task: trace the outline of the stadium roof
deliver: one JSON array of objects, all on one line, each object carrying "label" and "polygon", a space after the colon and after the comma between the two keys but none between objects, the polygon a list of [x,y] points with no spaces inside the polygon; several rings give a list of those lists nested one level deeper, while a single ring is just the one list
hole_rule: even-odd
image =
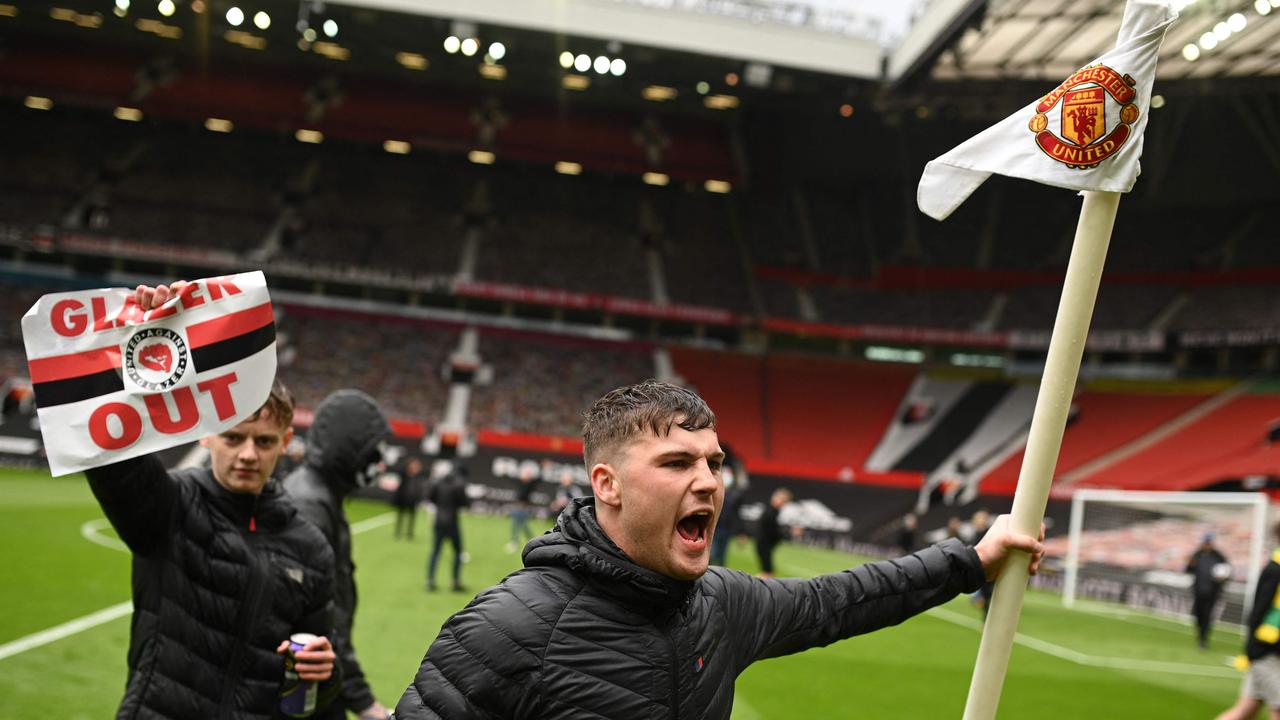
[{"label": "stadium roof", "polygon": [[[964,30],[931,68],[931,78],[941,81],[975,79],[1057,80],[1091,61],[1114,44],[1126,3],[1113,0],[990,0],[981,18]],[[1280,76],[1280,3],[1269,0],[1235,0],[1224,2],[1201,0],[1178,0],[1180,17],[1166,36],[1157,73],[1161,82],[1196,78]]]},{"label": "stadium roof", "polygon": [[[879,77],[883,50],[877,35],[879,26],[874,17],[851,14],[849,21],[836,26],[818,25],[819,13],[806,11],[813,3],[730,0],[718,3],[690,2],[674,4],[668,0],[472,0],[462,5],[454,0],[343,0],[343,4],[549,32],[779,65],[799,69],[864,78]],[[867,20],[858,24],[858,16]]]},{"label": "stadium roof", "polygon": [[[715,98],[767,110],[851,107],[918,114],[951,108],[966,118],[997,117],[1040,93],[1112,45],[1125,4],[1122,0],[472,0],[342,0],[324,3],[302,0],[29,0],[16,6],[0,0],[0,50],[47,43],[46,50],[94,45],[160,58],[182,57],[196,67],[228,64],[271,65],[327,74],[456,87],[484,93],[503,92],[563,100],[568,86],[562,56],[623,59],[628,69],[623,77],[581,71],[591,91],[573,94],[581,102],[654,108],[652,88],[669,92],[663,112],[717,113],[708,103]],[[1165,44],[1156,91],[1169,97],[1277,94],[1280,89],[1280,6],[1280,0],[1176,0],[1185,5]],[[450,35],[479,40],[475,57],[441,49]],[[302,39],[308,21],[313,34],[331,19],[342,27],[337,36]],[[493,66],[481,57],[492,42],[504,42],[507,55]],[[267,29],[252,26],[260,10],[275,18]],[[225,14],[242,6],[243,23],[231,24]],[[1274,125],[1263,112],[1263,134],[1274,135]]]},{"label": "stadium roof", "polygon": [[[347,4],[633,43],[865,79],[882,79],[896,83],[924,71],[934,80],[996,79],[1057,80],[1084,65],[1113,45],[1126,3],[1115,0],[919,0],[912,2],[876,2],[872,0],[608,0],[473,0],[461,6],[451,0],[343,0]],[[1159,73],[1162,80],[1215,77],[1280,76],[1280,4],[1274,0],[1174,0],[1181,16],[1166,40]]]}]

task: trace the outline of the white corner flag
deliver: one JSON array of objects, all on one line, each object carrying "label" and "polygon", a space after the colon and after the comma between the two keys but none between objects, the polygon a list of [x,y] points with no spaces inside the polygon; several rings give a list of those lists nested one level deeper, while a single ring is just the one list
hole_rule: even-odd
[{"label": "white corner flag", "polygon": [[1021,178],[1068,189],[1128,193],[1136,182],[1158,53],[1166,31],[1177,16],[1167,1],[1131,0],[1127,4],[1116,47],[1072,75],[1046,95],[927,164],[918,187],[917,201],[921,212],[943,221],[993,173]]},{"label": "white corner flag", "polygon": [[[1168,28],[1177,16],[1167,1],[1128,0],[1116,48],[1071,75],[1053,91],[925,166],[917,194],[920,210],[939,220],[947,218],[992,172],[1079,191],[1084,197],[1009,520],[1010,531],[1035,537],[1040,531],[1121,193],[1130,191],[1136,180],[1159,49]],[[963,720],[992,720],[996,714],[1028,579],[1028,555],[1011,550],[996,583],[978,651]]]}]

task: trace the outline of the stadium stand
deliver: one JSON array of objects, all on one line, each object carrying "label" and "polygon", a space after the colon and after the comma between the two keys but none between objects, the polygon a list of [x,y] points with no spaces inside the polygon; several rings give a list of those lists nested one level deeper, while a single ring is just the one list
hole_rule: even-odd
[{"label": "stadium stand", "polygon": [[993,292],[985,290],[923,288],[915,290],[867,290],[833,286],[822,286],[812,289],[826,320],[858,324],[883,324],[963,329],[974,329],[984,317],[994,296]]},{"label": "stadium stand", "polygon": [[687,381],[716,411],[721,435],[745,458],[763,458],[769,455],[766,434],[768,418],[764,395],[764,359],[756,355],[698,349],[682,346],[671,346],[669,350],[676,373]]},{"label": "stadium stand", "polygon": [[1230,286],[1197,288],[1190,293],[1190,300],[1173,319],[1172,328],[1180,330],[1268,328],[1280,327],[1280,296],[1274,286],[1256,285],[1252,286]]},{"label": "stadium stand", "polygon": [[1269,393],[1257,393],[1242,387],[1242,394],[1234,394],[1223,404],[1170,435],[1136,453],[1080,479],[1081,485],[1135,489],[1183,490],[1202,486],[1220,478],[1275,473],[1280,464],[1280,447],[1268,440],[1269,431],[1280,418],[1280,396]]},{"label": "stadium stand", "polygon": [[888,424],[915,371],[913,367],[777,354],[764,357],[678,347],[670,348],[676,371],[696,388],[718,412],[722,435],[747,460],[806,466],[849,467],[858,472]]},{"label": "stadium stand", "polygon": [[850,466],[860,469],[896,410],[899,401],[914,375],[914,367],[781,355],[772,355],[766,360],[764,393],[768,416],[768,445],[771,458],[776,460]]},{"label": "stadium stand", "polygon": [[[1091,390],[1087,389],[1077,396],[1073,403],[1078,410],[1076,420],[1065,432],[1056,468],[1056,475],[1060,477],[1087,462],[1132,442],[1195,406],[1210,396],[1206,393],[1158,393],[1154,392]],[[1024,454],[1019,450],[992,471],[981,481],[982,491],[989,493],[1011,493],[1016,486]]]},{"label": "stadium stand", "polygon": [[594,342],[564,338],[486,331],[481,334],[480,353],[483,362],[492,367],[492,382],[476,386],[472,399],[470,425],[476,428],[573,437],[580,436],[582,412],[597,398],[609,389],[653,376],[653,362],[647,346]]},{"label": "stadium stand", "polygon": [[451,181],[453,164],[430,158],[403,157],[378,151],[342,147],[326,150],[318,164],[314,192],[304,201],[299,229],[282,249],[284,254],[302,259],[333,264],[351,264],[413,274],[451,274],[457,271],[462,241],[461,211],[464,189]]},{"label": "stadium stand", "polygon": [[484,175],[491,179],[491,195],[497,221],[487,228],[481,240],[476,279],[646,299],[651,297],[648,259],[637,230],[637,200],[639,191],[635,183],[599,181],[560,175],[525,167],[485,169]]},{"label": "stadium stand", "polygon": [[743,244],[734,236],[735,223],[731,216],[733,205],[725,198],[701,197],[685,192],[666,193],[657,204],[659,216],[665,218],[667,234],[663,246],[663,265],[668,292],[673,302],[722,307],[737,312],[752,314],[757,313],[749,288],[751,279],[747,277]]},{"label": "stadium stand", "polygon": [[758,277],[755,282],[760,292],[766,316],[800,319],[811,319],[803,317],[798,298],[798,294],[802,290],[795,285],[783,279],[770,277]]},{"label": "stadium stand", "polygon": [[389,416],[417,421],[434,426],[443,412],[447,389],[442,373],[444,362],[457,343],[458,331],[390,316],[351,315],[319,310],[298,305],[285,305],[280,331],[295,350],[292,363],[280,370],[281,378],[294,393],[299,406],[313,409],[333,390],[344,387],[354,387],[365,391],[378,400]]}]

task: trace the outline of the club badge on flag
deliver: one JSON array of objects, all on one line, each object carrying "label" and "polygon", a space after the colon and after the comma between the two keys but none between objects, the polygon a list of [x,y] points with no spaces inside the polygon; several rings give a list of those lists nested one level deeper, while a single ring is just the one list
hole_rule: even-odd
[{"label": "club badge on flag", "polygon": [[59,476],[161,450],[225,431],[259,409],[268,397],[276,369],[274,316],[262,271],[194,281],[163,306],[142,313],[134,302],[134,291],[122,288],[56,293],[44,296],[22,318],[23,336],[43,440],[52,474]]},{"label": "club badge on flag", "polygon": [[1128,3],[1115,48],[1073,74],[1051,92],[926,165],[918,187],[917,202],[922,212],[943,221],[993,173],[1026,179],[1067,189],[1114,192],[1130,192],[1140,171],[1139,164],[1159,50],[1168,27],[1178,17],[1167,1],[1138,0]]}]

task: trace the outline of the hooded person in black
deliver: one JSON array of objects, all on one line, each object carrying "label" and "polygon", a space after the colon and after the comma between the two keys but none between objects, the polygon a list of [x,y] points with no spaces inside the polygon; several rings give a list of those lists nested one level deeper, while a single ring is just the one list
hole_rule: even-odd
[{"label": "hooded person in black", "polygon": [[595,497],[574,499],[561,513],[553,530],[528,542],[523,553],[524,568],[483,592],[445,623],[396,709],[397,720],[487,718],[592,719],[665,718],[729,719],[736,676],[757,660],[794,653],[895,624],[980,585],[997,574],[1011,548],[1032,552],[1030,570],[1035,571],[1043,549],[1035,539],[1011,533],[1003,516],[977,549],[951,540],[897,560],[883,561],[812,579],[765,580],[722,567],[708,567],[710,539],[724,498],[720,472],[724,454],[717,443],[714,414],[695,393],[669,384],[649,381],[609,392],[589,409],[584,425],[584,451]]},{"label": "hooded person in black", "polygon": [[302,515],[320,529],[333,550],[335,566],[334,598],[336,615],[334,644],[343,673],[342,697],[323,713],[317,713],[315,717],[342,720],[348,709],[363,718],[387,718],[387,711],[375,698],[365,678],[352,643],[351,634],[357,599],[351,548],[351,533],[342,502],[352,491],[372,480],[373,467],[381,461],[384,444],[391,434],[390,425],[375,401],[360,390],[344,389],[330,394],[317,408],[307,437],[304,463],[284,480],[284,487]]}]

